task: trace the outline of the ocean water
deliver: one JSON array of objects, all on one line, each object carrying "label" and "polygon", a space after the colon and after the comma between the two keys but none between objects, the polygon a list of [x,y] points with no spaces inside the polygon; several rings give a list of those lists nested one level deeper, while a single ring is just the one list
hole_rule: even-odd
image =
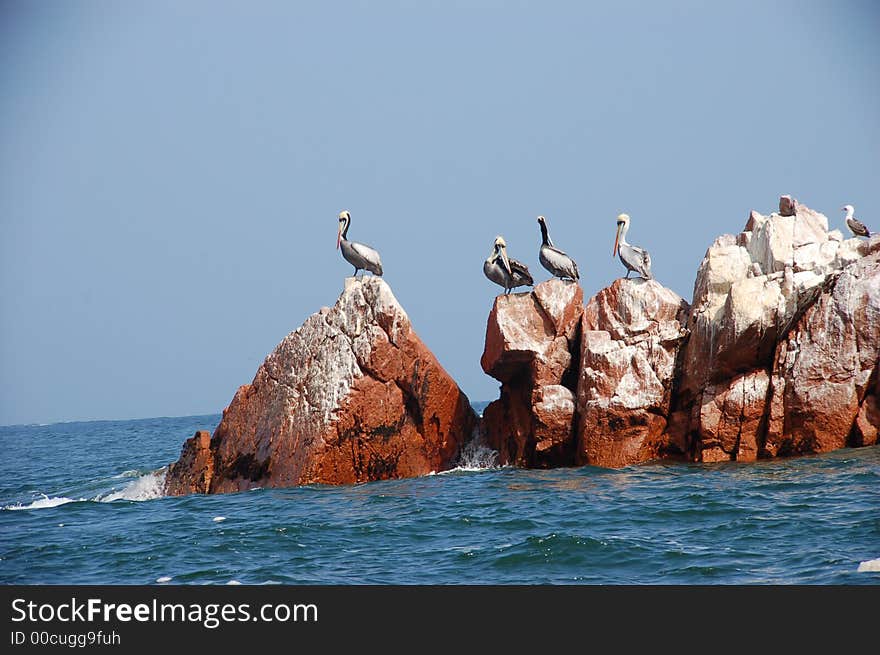
[{"label": "ocean water", "polygon": [[177,458],[182,442],[197,429],[214,429],[218,416],[0,427],[0,583],[51,584],[458,584],[879,584],[880,576],[880,448],[849,449],[821,456],[746,464],[707,465],[660,463],[609,471],[590,467],[534,471],[495,467],[491,451],[473,448],[457,470],[419,478],[342,487],[315,486],[287,489],[262,489],[220,496],[161,497],[163,466]]}]

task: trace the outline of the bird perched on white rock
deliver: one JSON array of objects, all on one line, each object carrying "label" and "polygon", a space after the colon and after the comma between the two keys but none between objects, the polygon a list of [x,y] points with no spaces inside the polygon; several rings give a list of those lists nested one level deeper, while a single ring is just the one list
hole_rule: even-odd
[{"label": "bird perched on white rock", "polygon": [[492,251],[484,263],[483,268],[484,273],[488,279],[505,288],[505,295],[510,293],[511,289],[521,286],[534,285],[533,280],[526,265],[516,260],[509,258],[506,251],[506,243],[502,236],[497,236],[494,242]]},{"label": "bird perched on white rock", "polygon": [[364,244],[347,240],[347,234],[351,220],[350,211],[344,210],[338,214],[338,230],[336,247],[341,249],[343,258],[355,267],[354,275],[357,276],[358,270],[365,270],[382,277],[383,269],[379,253],[373,248]]},{"label": "bird perched on white rock", "polygon": [[870,237],[871,233],[867,227],[860,221],[854,217],[854,207],[851,205],[845,205],[841,210],[846,212],[845,223],[854,236]]},{"label": "bird perched on white rock", "polygon": [[620,214],[617,218],[617,234],[612,255],[618,254],[621,261],[627,269],[627,279],[633,270],[646,280],[653,279],[651,268],[651,258],[648,252],[640,247],[631,245],[625,240],[629,228],[630,218],[627,214]]},{"label": "bird perched on white rock", "polygon": [[576,262],[563,251],[555,247],[550,237],[544,216],[538,216],[537,221],[539,224],[542,236],[542,243],[539,253],[539,261],[544,267],[555,276],[561,278],[567,278],[576,281],[579,279],[579,272]]}]

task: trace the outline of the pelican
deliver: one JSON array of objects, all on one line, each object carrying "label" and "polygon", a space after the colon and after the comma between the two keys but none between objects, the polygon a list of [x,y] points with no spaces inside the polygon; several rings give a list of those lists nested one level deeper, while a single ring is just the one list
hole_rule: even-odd
[{"label": "pelican", "polygon": [[492,251],[484,263],[483,268],[484,273],[488,279],[505,288],[505,295],[509,294],[511,289],[520,286],[533,285],[533,280],[526,265],[513,259],[509,259],[506,252],[506,243],[502,236],[497,236],[494,242]]},{"label": "pelican", "polygon": [[568,278],[575,281],[579,280],[579,274],[576,262],[561,250],[555,247],[549,235],[545,217],[538,216],[537,221],[540,226],[542,237],[542,243],[539,253],[539,261],[544,267],[555,276],[561,278]]},{"label": "pelican", "polygon": [[614,251],[611,255],[618,254],[621,261],[627,269],[627,279],[631,271],[635,271],[645,279],[649,280],[654,278],[651,272],[651,259],[649,253],[642,248],[628,244],[625,238],[629,228],[630,218],[627,214],[620,214],[617,218],[617,235],[615,240]]},{"label": "pelican", "polygon": [[870,237],[871,235],[870,231],[862,222],[854,218],[854,207],[851,205],[845,205],[841,210],[846,212],[845,222],[850,231],[856,236]]},{"label": "pelican", "polygon": [[367,270],[378,276],[382,276],[383,272],[380,256],[376,250],[364,244],[347,240],[347,233],[351,220],[350,211],[344,210],[337,215],[339,220],[336,248],[341,248],[343,258],[355,267],[354,275],[357,276],[358,271],[362,269]]}]

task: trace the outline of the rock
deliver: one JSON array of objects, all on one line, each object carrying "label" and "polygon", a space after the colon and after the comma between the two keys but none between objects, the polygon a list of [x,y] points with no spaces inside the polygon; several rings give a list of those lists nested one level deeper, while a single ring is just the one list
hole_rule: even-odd
[{"label": "rock", "polygon": [[697,423],[702,431],[697,459],[706,462],[728,461],[735,459],[741,461],[755,461],[757,457],[769,385],[769,376],[764,370],[735,377],[730,383],[707,387],[702,397],[703,404],[698,406]]},{"label": "rock", "polygon": [[795,216],[772,215],[767,218],[753,211],[746,225],[748,229],[738,236],[723,235],[709,248],[699,268],[694,290],[693,309],[688,320],[691,336],[683,353],[682,392],[686,400],[702,404],[698,397],[707,385],[728,384],[734,377],[768,367],[777,342],[803,310],[814,302],[840,250],[841,243],[829,238],[826,218],[801,204]]},{"label": "rock", "polygon": [[204,493],[209,487],[213,472],[214,459],[210,448],[211,434],[206,431],[197,431],[194,436],[189,439],[184,443],[180,457],[178,461],[170,465],[166,477],[166,495],[182,495],[195,492]]},{"label": "rock", "polygon": [[[752,211],[743,234],[720,236],[705,254],[694,287],[694,308],[687,322],[692,334],[683,350],[680,395],[674,400],[674,410],[689,417],[684,432],[690,453],[699,461],[743,460],[809,452],[821,452],[873,438],[871,400],[865,398],[865,384],[876,366],[878,323],[873,308],[876,301],[876,272],[871,261],[874,245],[862,239],[843,240],[839,231],[828,232],[828,219],[801,204],[794,215],[762,215]],[[858,375],[852,362],[856,351],[862,352]],[[873,341],[863,333],[858,339],[856,325],[876,335]]]},{"label": "rock", "polygon": [[577,350],[583,301],[583,290],[574,282],[551,279],[537,285],[531,292],[497,296],[487,322],[486,340],[481,362],[484,371],[502,383],[500,397],[484,409],[482,425],[489,446],[499,451],[499,463],[538,468],[573,463],[573,428],[576,357],[571,356]]},{"label": "rock", "polygon": [[476,427],[476,417],[466,397],[413,330],[409,320],[385,281],[377,277],[349,278],[335,306],[311,315],[300,328],[288,335],[260,366],[251,384],[240,387],[208,443],[204,432],[185,443],[180,460],[170,467],[165,486],[168,494],[229,492],[261,486],[280,487],[315,483],[338,484],[421,475],[451,467],[463,443],[471,437]]},{"label": "rock", "polygon": [[579,380],[577,394],[577,461],[582,464],[617,467],[653,459],[669,448],[671,442],[662,438],[666,429],[679,347],[687,333],[683,326],[689,307],[683,299],[654,280],[619,279],[591,299],[583,314]]},{"label": "rock", "polygon": [[828,282],[828,287],[780,343],[773,362],[770,418],[764,448],[768,456],[825,452],[846,446],[876,442],[876,432],[880,422],[876,408],[876,380],[880,346],[880,252],[857,261]]},{"label": "rock", "polygon": [[874,445],[878,443],[878,435],[880,435],[880,395],[877,394],[880,389],[876,389],[873,393],[867,395],[861,405],[856,420],[851,437],[851,442],[849,445],[858,447],[863,446]]},{"label": "rock", "polygon": [[[687,417],[685,428],[677,427],[676,439],[684,438],[689,453],[698,461],[744,460],[804,452],[820,452],[874,437],[870,399],[866,406],[864,387],[878,360],[876,341],[856,334],[859,329],[879,334],[871,298],[876,298],[876,273],[870,261],[876,246],[860,238],[843,240],[839,231],[828,232],[828,218],[800,204],[792,215],[751,213],[742,234],[720,236],[707,251],[696,277],[693,308],[687,322],[691,335],[681,354],[681,378],[672,413]],[[851,361],[856,351],[862,353],[858,376]]]}]

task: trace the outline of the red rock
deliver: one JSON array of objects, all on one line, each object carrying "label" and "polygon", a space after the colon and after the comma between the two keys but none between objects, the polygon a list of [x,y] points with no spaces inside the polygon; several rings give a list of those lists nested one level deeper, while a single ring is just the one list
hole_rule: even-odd
[{"label": "red rock", "polygon": [[204,435],[186,442],[180,460],[170,467],[166,482],[166,492],[173,495],[195,492],[216,493],[241,490],[259,486],[280,487],[314,483],[339,484],[421,475],[451,467],[463,443],[471,437],[478,423],[466,397],[414,332],[408,318],[382,278],[346,279],[346,288],[334,307],[311,315],[299,329],[287,336],[260,366],[252,383],[239,388],[207,446]]},{"label": "red rock", "polygon": [[877,439],[876,396],[870,393],[872,380],[876,379],[880,348],[880,254],[872,254],[847,267],[806,311],[777,349],[773,365],[772,380],[773,393],[765,449],[768,456],[825,452],[846,446],[854,433],[856,441]]},{"label": "red rock", "polygon": [[532,399],[533,422],[535,439],[535,449],[539,452],[546,452],[559,448],[563,448],[571,442],[572,420],[574,412],[574,393],[563,385],[543,385],[534,391]]},{"label": "red rock", "polygon": [[576,283],[552,279],[536,285],[532,292],[498,296],[487,321],[486,340],[481,362],[484,371],[502,382],[500,397],[484,410],[482,424],[487,443],[499,452],[499,463],[530,467],[573,464],[573,431],[575,372],[576,363],[571,356],[579,336],[580,318],[583,308],[583,291]]},{"label": "red rock", "polygon": [[707,387],[703,396],[703,404],[699,406],[698,423],[700,432],[697,459],[706,462],[729,461],[756,461],[758,453],[758,442],[761,436],[769,386],[769,376],[763,369],[755,372],[739,376],[726,384]]},{"label": "red rock", "polygon": [[852,439],[850,445],[855,446],[866,446],[878,444],[878,435],[880,435],[880,397],[875,392],[866,396],[860,407],[853,429]]},{"label": "red rock", "polygon": [[206,431],[197,431],[194,436],[185,442],[179,460],[170,465],[166,477],[166,494],[171,495],[181,495],[196,492],[203,493],[209,488],[213,473],[213,456],[210,449],[211,435]]},{"label": "red rock", "polygon": [[682,328],[689,306],[683,299],[654,280],[619,279],[591,299],[583,313],[579,381],[577,393],[577,461],[582,464],[612,467],[624,466],[656,458],[677,448],[681,440],[665,438],[678,351],[687,331]]}]

